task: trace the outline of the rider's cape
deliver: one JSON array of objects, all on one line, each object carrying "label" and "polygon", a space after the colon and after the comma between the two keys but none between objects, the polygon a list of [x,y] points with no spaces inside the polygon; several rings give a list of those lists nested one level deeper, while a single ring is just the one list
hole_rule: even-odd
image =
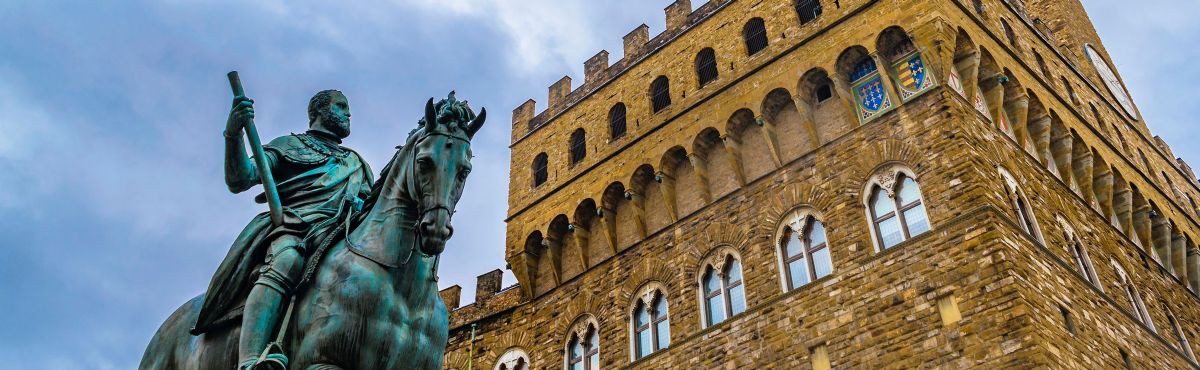
[{"label": "rider's cape", "polygon": [[[271,241],[282,235],[293,235],[303,238],[304,242],[300,249],[305,256],[347,217],[351,211],[351,200],[365,198],[370,191],[373,176],[366,162],[355,152],[339,145],[334,141],[315,134],[294,134],[276,139],[263,147],[275,161],[272,172],[276,179],[283,179],[276,184],[284,208],[285,222],[281,227],[273,227],[268,213],[258,214],[244,229],[234,242],[225,258],[212,278],[192,334],[199,335],[239,319],[242,309],[257,276],[259,267],[264,260]],[[261,193],[255,200],[265,204],[265,197]]]}]

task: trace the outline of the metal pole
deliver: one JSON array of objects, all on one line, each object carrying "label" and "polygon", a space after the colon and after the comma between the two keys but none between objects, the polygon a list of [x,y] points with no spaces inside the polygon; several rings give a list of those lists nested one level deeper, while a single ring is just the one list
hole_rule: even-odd
[{"label": "metal pole", "polygon": [[468,370],[473,370],[474,345],[476,338],[476,332],[477,324],[472,322],[471,329],[471,334],[469,354],[468,361]]},{"label": "metal pole", "polygon": [[[283,225],[283,210],[276,186],[255,125],[252,118],[245,123],[244,128],[255,162],[260,180],[263,186],[269,209],[270,216],[273,225],[277,227]],[[227,74],[234,97],[245,96],[238,72],[232,71]]]}]

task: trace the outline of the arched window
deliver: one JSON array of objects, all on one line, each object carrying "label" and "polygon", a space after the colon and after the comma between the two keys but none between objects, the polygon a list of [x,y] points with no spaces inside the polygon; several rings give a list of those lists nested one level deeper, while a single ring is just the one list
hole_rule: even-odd
[{"label": "arched window", "polygon": [[1009,172],[1002,168],[999,168],[1000,175],[1005,183],[1009,204],[1013,211],[1017,216],[1016,220],[1020,227],[1028,234],[1034,237],[1034,240],[1043,241],[1038,225],[1032,211],[1031,207],[1016,181]]},{"label": "arched window", "polygon": [[742,280],[742,272],[740,261],[732,255],[727,255],[719,266],[711,264],[706,265],[704,274],[702,276],[702,299],[705,309],[705,326],[711,326],[723,322],[728,318],[744,311],[746,306],[745,301],[745,292]]},{"label": "arched window", "polygon": [[652,82],[650,91],[652,107],[654,112],[657,113],[671,104],[671,100],[669,84],[669,80],[664,76],[660,76]]},{"label": "arched window", "polygon": [[627,130],[626,121],[626,117],[627,111],[624,103],[618,103],[610,109],[609,116],[610,139],[616,139],[624,136]]},{"label": "arched window", "polygon": [[665,296],[660,289],[654,289],[638,298],[633,312],[632,323],[634,343],[634,360],[642,358],[660,350],[668,348],[670,343],[670,336],[668,304]]},{"label": "arched window", "polygon": [[577,164],[586,157],[586,135],[584,129],[577,129],[571,135],[569,144],[570,162],[573,165]]},{"label": "arched window", "polygon": [[548,177],[548,158],[546,153],[540,153],[533,159],[532,168],[533,187],[535,188],[546,182]]},{"label": "arched window", "polygon": [[517,348],[512,348],[500,357],[494,369],[497,370],[529,370],[530,368],[529,356],[522,350]]},{"label": "arched window", "polygon": [[1019,45],[1014,31],[1009,24],[1006,19],[1001,19],[1001,25],[1003,30],[1010,45],[1015,49],[1019,49]]},{"label": "arched window", "polygon": [[822,7],[819,0],[798,0],[796,4],[796,9],[800,19],[800,23],[804,24],[814,20],[822,14]]},{"label": "arched window", "polygon": [[1128,278],[1123,268],[1115,261],[1110,261],[1117,273],[1121,289],[1125,292],[1127,301],[1133,311],[1134,317],[1147,326],[1153,331],[1157,331],[1148,312],[1140,295]]},{"label": "arched window", "polygon": [[1068,96],[1074,104],[1079,104],[1079,98],[1070,82],[1063,76],[1059,76],[1061,83],[1066,91]]},{"label": "arched window", "polygon": [[832,272],[832,264],[824,224],[812,215],[805,212],[797,211],[787,218],[787,223],[782,229],[779,245],[779,251],[782,258],[786,290],[795,289],[828,275]]},{"label": "arched window", "polygon": [[929,230],[930,224],[917,182],[906,173],[897,171],[878,175],[872,182],[868,203],[870,215],[879,250],[884,250]]},{"label": "arched window", "polygon": [[1184,352],[1188,359],[1194,363],[1196,362],[1196,357],[1185,334],[1182,330],[1173,314],[1170,311],[1164,303],[1164,308],[1167,313],[1167,317],[1169,322],[1172,327],[1172,330],[1178,342],[1179,349]]},{"label": "arched window", "polygon": [[719,75],[714,50],[710,48],[705,48],[699,52],[696,58],[696,70],[700,86],[703,86],[717,79]]},{"label": "arched window", "polygon": [[1060,216],[1058,221],[1064,231],[1064,237],[1078,273],[1095,288],[1103,291],[1103,287],[1100,283],[1089,255],[1086,249],[1076,236],[1074,231],[1066,221]]},{"label": "arched window", "polygon": [[1051,81],[1054,77],[1049,69],[1047,64],[1043,57],[1038,53],[1034,51],[1034,56],[1040,70],[1047,81]]},{"label": "arched window", "polygon": [[744,27],[743,32],[743,36],[748,55],[753,55],[764,49],[768,46],[769,41],[763,18],[752,18]]},{"label": "arched window", "polygon": [[599,340],[598,329],[594,324],[588,323],[582,332],[577,331],[572,333],[568,346],[568,354],[566,366],[566,370],[599,370]]}]

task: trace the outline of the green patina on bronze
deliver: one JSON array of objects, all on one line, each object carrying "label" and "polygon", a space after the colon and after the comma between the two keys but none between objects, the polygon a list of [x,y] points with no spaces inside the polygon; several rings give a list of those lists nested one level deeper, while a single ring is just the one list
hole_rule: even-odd
[{"label": "green patina on bronze", "polygon": [[[458,101],[453,94],[440,102],[428,101],[425,116],[381,173],[380,180],[374,183],[368,166],[357,153],[339,144],[349,133],[349,103],[342,93],[330,89],[316,94],[309,105],[310,131],[274,139],[263,147],[263,158],[248,158],[241,132],[253,119],[253,101],[238,94],[226,126],[226,182],[232,192],[243,192],[261,183],[256,160],[270,167],[282,205],[282,222],[274,227],[269,212],[257,216],[240,234],[213,278],[208,291],[183,305],[161,327],[146,350],[140,370],[229,370],[259,362],[255,369],[283,365],[290,369],[441,369],[448,332],[448,313],[436,289],[437,260],[452,232],[450,221],[471,165],[470,140],[485,122],[486,110],[476,116],[465,101]],[[261,356],[278,333],[283,333],[277,349]],[[294,310],[286,308],[294,298]],[[265,194],[256,199],[265,203]]]}]

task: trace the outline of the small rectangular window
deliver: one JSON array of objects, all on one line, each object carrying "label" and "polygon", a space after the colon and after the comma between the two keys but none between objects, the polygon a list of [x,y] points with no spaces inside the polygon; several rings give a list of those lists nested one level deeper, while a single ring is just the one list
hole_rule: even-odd
[{"label": "small rectangular window", "polygon": [[953,294],[948,296],[942,297],[937,300],[937,304],[939,312],[943,325],[950,325],[959,322],[962,318],[961,313],[958,307],[956,298]]},{"label": "small rectangular window", "polygon": [[1129,354],[1124,350],[1122,349],[1118,351],[1126,369],[1129,370],[1133,370],[1133,366]]},{"label": "small rectangular window", "polygon": [[823,344],[812,348],[810,354],[813,370],[831,370],[831,363],[826,345]]},{"label": "small rectangular window", "polygon": [[1072,335],[1076,335],[1076,331],[1074,323],[1070,313],[1066,308],[1060,305],[1059,307],[1063,320],[1064,326],[1068,332]]},{"label": "small rectangular window", "polygon": [[828,84],[824,84],[816,88],[816,99],[817,103],[823,102],[832,98],[832,87]]}]

